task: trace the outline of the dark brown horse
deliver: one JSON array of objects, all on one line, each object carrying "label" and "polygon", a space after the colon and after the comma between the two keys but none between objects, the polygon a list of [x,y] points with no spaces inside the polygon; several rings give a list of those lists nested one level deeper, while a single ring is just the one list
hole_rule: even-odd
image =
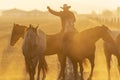
[{"label": "dark brown horse", "polygon": [[[75,79],[73,80],[77,80],[77,63],[81,64],[80,65],[81,79],[83,80],[83,72],[82,61],[86,58],[88,58],[90,60],[91,64],[91,73],[89,79],[91,80],[94,66],[95,51],[96,49],[95,43],[100,39],[102,39],[107,42],[109,43],[110,42],[113,46],[114,48],[115,46],[115,51],[117,52],[116,46],[115,43],[110,34],[111,31],[106,27],[104,26],[97,26],[97,27],[89,29],[86,30],[79,33],[70,32],[66,32],[63,39],[63,47],[64,51],[63,49],[65,55],[69,57],[72,61],[74,70],[74,75]],[[64,65],[63,63],[62,65]]]},{"label": "dark brown horse", "polygon": [[[46,76],[47,66],[47,64],[45,60],[44,53],[44,52],[46,48],[46,36],[44,32],[40,30],[39,29],[39,32],[37,28],[39,27],[37,27],[35,28],[30,25],[29,28],[28,27],[25,33],[24,38],[22,49],[22,50],[25,60],[27,72],[29,73],[30,79],[30,80],[34,80],[34,77],[37,64],[38,64],[38,73],[37,80],[39,80],[40,76],[39,78],[40,75],[40,71],[42,68],[43,76],[42,80],[44,80]],[[15,26],[17,26],[16,24]]]},{"label": "dark brown horse", "polygon": [[116,52],[116,49],[112,43],[105,41],[104,42],[104,50],[106,58],[107,63],[108,75],[108,80],[110,80],[110,69],[111,65],[110,67],[111,56],[112,54],[116,56],[118,60],[118,64],[120,67],[120,44],[119,46],[120,42],[120,31],[112,31],[112,35],[111,33],[113,39],[114,39],[115,42],[118,50],[118,52]]},{"label": "dark brown horse", "polygon": [[[46,41],[47,40],[45,53],[43,54],[46,56],[57,54],[58,56],[58,60],[59,58],[60,64],[61,64],[66,63],[64,61],[65,58],[61,47],[62,45],[62,41],[63,33],[61,32],[53,35],[46,35],[46,39],[47,37]],[[14,46],[19,39],[24,37],[24,33],[26,32],[27,27],[22,25],[16,24],[14,24],[12,32],[11,41],[10,42],[11,46]],[[65,65],[60,65],[61,67],[61,68],[58,79],[62,77],[65,77],[64,73],[66,73],[62,71],[65,71],[64,68]],[[63,58],[64,56],[64,59]]]}]

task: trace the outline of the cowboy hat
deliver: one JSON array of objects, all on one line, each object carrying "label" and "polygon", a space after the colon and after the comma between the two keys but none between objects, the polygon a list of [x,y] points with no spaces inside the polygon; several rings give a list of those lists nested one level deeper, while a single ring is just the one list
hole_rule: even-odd
[{"label": "cowboy hat", "polygon": [[67,5],[68,4],[63,4],[63,7],[59,7],[63,9],[69,8],[68,9],[72,7]]}]

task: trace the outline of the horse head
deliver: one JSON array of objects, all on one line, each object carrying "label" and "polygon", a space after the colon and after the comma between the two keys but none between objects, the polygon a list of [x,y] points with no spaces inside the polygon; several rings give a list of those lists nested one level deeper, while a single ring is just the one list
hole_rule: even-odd
[{"label": "horse head", "polygon": [[30,24],[26,31],[31,31],[32,33],[36,33],[37,35],[37,30],[39,26],[35,27],[32,27],[34,26]]},{"label": "horse head", "polygon": [[38,37],[38,33],[37,28],[38,30],[38,26],[36,27],[32,27],[34,26],[30,24],[26,31],[24,38],[26,42],[27,41],[30,45],[31,43],[31,46],[33,46],[37,44],[36,40],[38,40],[37,37]]},{"label": "horse head", "polygon": [[119,49],[115,40],[114,40],[112,36],[112,32],[109,28],[104,25],[100,27],[102,28],[102,38],[104,41],[105,42],[110,44],[114,47],[114,51],[115,53],[119,53]]},{"label": "horse head", "polygon": [[25,29],[26,31],[27,27],[22,25],[16,24],[14,24],[13,27],[11,36],[10,45],[13,46],[14,46],[17,41],[18,41],[20,37],[24,37]]},{"label": "horse head", "polygon": [[99,34],[103,40],[111,43],[114,43],[114,38],[113,40],[111,33],[112,35],[112,32],[107,26],[103,25],[101,26],[96,26],[100,29],[98,29],[99,31],[98,32]]}]

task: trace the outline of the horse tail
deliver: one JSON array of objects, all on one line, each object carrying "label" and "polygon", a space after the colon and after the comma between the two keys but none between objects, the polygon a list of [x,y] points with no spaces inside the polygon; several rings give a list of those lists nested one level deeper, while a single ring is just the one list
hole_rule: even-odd
[{"label": "horse tail", "polygon": [[44,57],[44,62],[43,69],[46,73],[48,70],[48,66],[46,61]]},{"label": "horse tail", "polygon": [[46,73],[48,71],[48,67],[47,63],[45,59],[45,57],[41,57],[39,63],[40,66],[41,64],[42,71]]},{"label": "horse tail", "polygon": [[26,57],[25,60],[26,72],[30,73],[28,72],[30,72],[30,66],[29,68],[30,64],[30,63],[28,59]]}]

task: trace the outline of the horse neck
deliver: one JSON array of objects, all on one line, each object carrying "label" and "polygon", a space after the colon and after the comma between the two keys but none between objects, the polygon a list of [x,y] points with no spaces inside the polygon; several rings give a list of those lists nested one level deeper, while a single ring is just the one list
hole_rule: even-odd
[{"label": "horse neck", "polygon": [[23,26],[23,30],[21,30],[21,36],[19,37],[22,37],[24,39],[26,33],[27,27],[25,26]]},{"label": "horse neck", "polygon": [[107,42],[115,44],[114,38],[112,36],[112,32],[109,30],[105,30],[107,31],[102,32],[102,39]]},{"label": "horse neck", "polygon": [[102,38],[101,35],[95,34],[96,35],[91,35],[93,36],[89,38],[92,38],[91,42],[95,43],[97,41]]},{"label": "horse neck", "polygon": [[100,30],[95,28],[90,28],[92,29],[88,29],[84,31],[80,32],[79,37],[80,35],[80,38],[87,40],[88,40],[92,43],[94,43],[100,39],[101,37],[102,39],[102,35]]}]

